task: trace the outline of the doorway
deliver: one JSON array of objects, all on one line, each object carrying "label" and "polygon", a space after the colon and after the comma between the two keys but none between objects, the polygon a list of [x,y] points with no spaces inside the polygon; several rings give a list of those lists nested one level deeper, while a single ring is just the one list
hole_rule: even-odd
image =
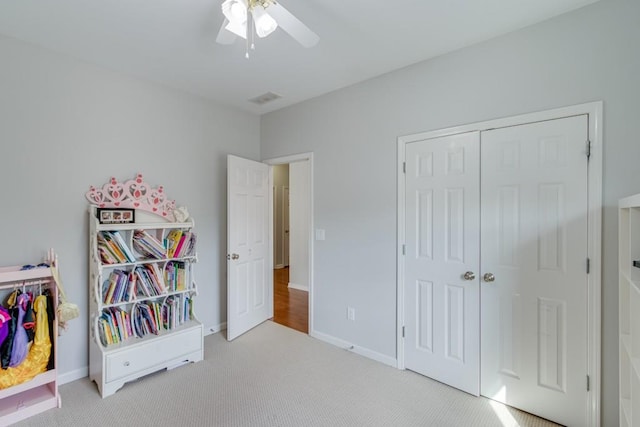
[{"label": "doorway", "polygon": [[602,146],[601,103],[593,103],[398,138],[399,175],[398,180],[398,367],[417,371],[476,395],[480,394],[564,424],[596,425],[599,419],[600,289],[600,233]]},{"label": "doorway", "polygon": [[312,158],[311,153],[272,159],[263,162],[271,165],[273,176],[273,299],[273,321],[304,333],[309,333],[311,323],[312,259],[311,255],[312,247],[311,235],[312,225],[312,198],[311,194]]},{"label": "doorway", "polygon": [[308,292],[301,290],[289,287],[289,266],[281,268],[274,269],[274,293],[274,314],[272,319],[274,322],[306,334],[308,334]]}]

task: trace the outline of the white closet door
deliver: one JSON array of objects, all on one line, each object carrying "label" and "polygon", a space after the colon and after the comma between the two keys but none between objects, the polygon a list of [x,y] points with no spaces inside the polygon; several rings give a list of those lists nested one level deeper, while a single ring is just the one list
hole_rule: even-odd
[{"label": "white closet door", "polygon": [[587,243],[587,158],[585,153],[588,125],[588,116],[573,117],[482,132],[481,175],[482,260],[481,305],[482,342],[481,359],[482,395],[565,425],[580,426],[587,425]]},{"label": "white closet door", "polygon": [[479,252],[479,132],[437,138],[406,144],[406,244],[404,298],[405,328],[405,367],[474,395],[479,395],[479,283],[478,278]]}]

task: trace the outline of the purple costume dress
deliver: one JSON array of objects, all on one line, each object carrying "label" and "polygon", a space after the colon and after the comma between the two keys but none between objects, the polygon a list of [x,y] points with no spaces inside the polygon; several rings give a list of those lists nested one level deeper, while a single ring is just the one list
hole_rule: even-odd
[{"label": "purple costume dress", "polygon": [[17,306],[19,311],[15,334],[13,339],[14,339],[9,366],[14,367],[20,365],[27,356],[29,348],[29,339],[26,331],[24,327],[24,317],[29,300],[28,294],[20,294],[17,299]]},{"label": "purple costume dress", "polygon": [[4,308],[0,306],[0,347],[8,336],[9,328],[9,323],[11,320],[11,316],[9,312]]}]

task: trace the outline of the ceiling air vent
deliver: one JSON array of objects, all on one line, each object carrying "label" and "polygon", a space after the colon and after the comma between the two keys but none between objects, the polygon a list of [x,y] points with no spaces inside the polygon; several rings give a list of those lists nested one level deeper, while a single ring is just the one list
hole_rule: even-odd
[{"label": "ceiling air vent", "polygon": [[251,99],[249,99],[249,101],[258,105],[263,105],[269,102],[271,102],[277,99],[282,98],[282,96],[274,93],[272,92],[268,92],[266,93]]}]

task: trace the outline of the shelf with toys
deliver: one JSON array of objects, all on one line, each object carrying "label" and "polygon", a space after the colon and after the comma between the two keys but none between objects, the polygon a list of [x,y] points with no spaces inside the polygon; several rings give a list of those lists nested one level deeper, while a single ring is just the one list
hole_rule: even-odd
[{"label": "shelf with toys", "polygon": [[8,425],[44,411],[61,406],[61,399],[58,391],[57,346],[59,315],[58,311],[57,260],[51,249],[44,262],[36,265],[25,265],[0,268],[0,294],[4,303],[0,310],[0,357],[2,365],[0,372],[0,425]]}]

